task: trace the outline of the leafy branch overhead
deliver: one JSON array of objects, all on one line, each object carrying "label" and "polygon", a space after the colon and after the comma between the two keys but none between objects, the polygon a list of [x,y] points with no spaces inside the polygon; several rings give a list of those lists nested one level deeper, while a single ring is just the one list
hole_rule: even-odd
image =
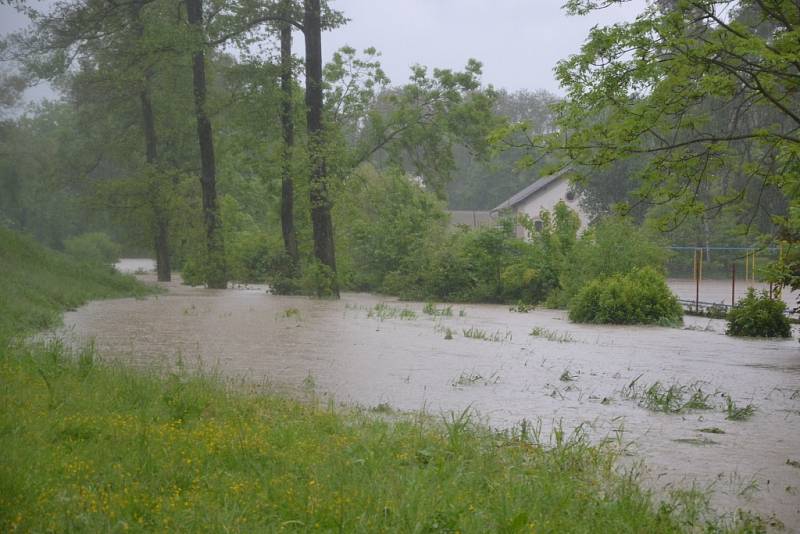
[{"label": "leafy branch overhead", "polygon": [[[765,200],[773,190],[797,199],[800,146],[800,72],[798,68],[800,9],[796,2],[781,0],[664,0],[653,3],[633,22],[593,28],[581,52],[559,63],[556,73],[567,92],[567,99],[559,105],[561,133],[547,139],[548,147],[589,168],[635,157],[645,162],[637,174],[640,181],[638,197],[649,203],[668,203],[674,207],[673,217],[713,213],[729,204],[752,205],[754,214],[765,207]],[[573,14],[583,14],[621,1],[605,1],[571,0],[566,7]]]}]

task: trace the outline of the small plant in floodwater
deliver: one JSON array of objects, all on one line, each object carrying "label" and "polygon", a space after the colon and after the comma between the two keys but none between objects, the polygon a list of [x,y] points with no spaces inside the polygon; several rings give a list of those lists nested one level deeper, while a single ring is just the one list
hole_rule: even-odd
[{"label": "small plant in floodwater", "polygon": [[306,390],[310,391],[314,390],[316,386],[316,382],[314,377],[311,373],[310,370],[307,375],[303,380],[303,386]]},{"label": "small plant in floodwater", "polygon": [[750,403],[742,407],[737,406],[735,402],[730,396],[726,396],[726,419],[734,421],[743,421],[748,419],[755,413],[755,406]]},{"label": "small plant in floodwater", "polygon": [[401,320],[414,320],[417,318],[417,314],[413,310],[407,309],[402,309],[400,312],[399,316]]},{"label": "small plant in floodwater", "polygon": [[668,413],[680,413],[690,410],[705,410],[713,408],[709,403],[711,395],[704,393],[698,385],[685,386],[678,384],[667,386],[658,381],[648,386],[644,385],[639,386],[638,382],[642,375],[640,375],[621,391],[623,398],[638,400],[640,406],[652,411]]},{"label": "small plant in floodwater", "polygon": [[549,341],[563,343],[575,341],[569,332],[560,332],[536,326],[531,331],[529,335],[536,337],[541,337]]},{"label": "small plant in floodwater", "polygon": [[573,381],[577,379],[577,375],[575,375],[571,374],[569,370],[567,369],[566,368],[560,376],[559,379],[564,382],[569,382]]},{"label": "small plant in floodwater", "polygon": [[495,370],[489,377],[485,377],[474,371],[462,371],[460,375],[451,381],[451,386],[455,388],[463,387],[473,385],[480,383],[484,385],[496,384],[500,379],[500,377]]},{"label": "small plant in floodwater", "polygon": [[300,321],[301,317],[301,314],[299,309],[291,307],[280,312],[279,317],[282,318],[294,318]]},{"label": "small plant in floodwater", "polygon": [[486,331],[475,327],[471,327],[468,329],[464,329],[462,330],[464,337],[472,339],[486,340],[488,337]]},{"label": "small plant in floodwater", "polygon": [[510,341],[512,339],[512,335],[511,331],[507,330],[505,332],[497,331],[490,334],[483,330],[475,327],[471,327],[467,329],[462,330],[464,337],[474,339],[496,342]]},{"label": "small plant in floodwater", "polygon": [[465,309],[460,309],[459,312],[459,317],[463,318],[464,316],[465,318],[467,314]]},{"label": "small plant in floodwater", "polygon": [[447,327],[445,330],[444,340],[452,340],[453,338],[453,331],[451,328]]},{"label": "small plant in floodwater", "polygon": [[448,305],[442,307],[438,307],[437,305],[432,302],[427,302],[424,306],[423,313],[436,317],[450,317],[453,315],[452,306]]},{"label": "small plant in floodwater", "polygon": [[411,310],[398,308],[399,307],[390,306],[384,303],[379,303],[367,311],[367,318],[376,318],[381,321],[398,317],[402,319],[416,319],[416,313]]},{"label": "small plant in floodwater", "polygon": [[509,311],[519,313],[527,313],[532,310],[536,307],[534,305],[523,303],[525,302],[520,301],[516,305],[509,308]]},{"label": "small plant in floodwater", "polygon": [[702,433],[717,434],[725,434],[724,430],[718,427],[705,427],[707,428],[703,428],[697,429],[697,431]]},{"label": "small plant in floodwater", "polygon": [[460,375],[450,382],[453,387],[462,387],[472,385],[482,380],[483,376],[473,371],[462,371]]}]

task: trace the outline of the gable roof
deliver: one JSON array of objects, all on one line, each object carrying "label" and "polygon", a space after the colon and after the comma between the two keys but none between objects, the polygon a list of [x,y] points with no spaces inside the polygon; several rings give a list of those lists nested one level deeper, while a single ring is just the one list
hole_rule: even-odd
[{"label": "gable roof", "polygon": [[525,201],[530,197],[563,177],[572,169],[569,165],[559,171],[550,175],[541,178],[534,182],[491,210],[492,213],[511,208]]}]

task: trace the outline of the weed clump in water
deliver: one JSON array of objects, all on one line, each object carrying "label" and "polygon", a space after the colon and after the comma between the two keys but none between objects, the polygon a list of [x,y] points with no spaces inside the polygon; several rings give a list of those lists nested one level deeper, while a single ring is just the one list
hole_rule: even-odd
[{"label": "weed clump in water", "polygon": [[734,421],[743,421],[749,419],[755,412],[755,406],[750,403],[742,407],[737,406],[735,402],[730,396],[726,396],[726,419]]},{"label": "weed clump in water", "polygon": [[623,398],[638,400],[640,406],[652,411],[677,414],[690,410],[708,410],[714,408],[709,402],[711,395],[704,393],[698,385],[685,386],[677,384],[666,386],[658,381],[648,386],[644,385],[639,386],[638,381],[642,375],[640,375],[621,391]]},{"label": "weed clump in water", "polygon": [[560,332],[536,326],[531,331],[529,335],[535,337],[540,337],[550,341],[561,343],[573,342],[575,340],[569,332]]},{"label": "weed clump in water", "polygon": [[427,302],[423,308],[423,313],[436,317],[451,317],[453,314],[452,305],[447,305],[442,307],[438,307],[437,305],[432,302]]}]

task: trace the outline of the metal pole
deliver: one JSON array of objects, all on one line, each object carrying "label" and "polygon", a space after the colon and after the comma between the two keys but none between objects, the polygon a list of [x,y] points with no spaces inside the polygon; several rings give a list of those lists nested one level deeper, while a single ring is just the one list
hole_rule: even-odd
[{"label": "metal pole", "polygon": [[696,312],[699,313],[699,298],[700,276],[700,262],[698,256],[698,252],[702,253],[699,249],[695,249],[695,270],[696,292]]}]

